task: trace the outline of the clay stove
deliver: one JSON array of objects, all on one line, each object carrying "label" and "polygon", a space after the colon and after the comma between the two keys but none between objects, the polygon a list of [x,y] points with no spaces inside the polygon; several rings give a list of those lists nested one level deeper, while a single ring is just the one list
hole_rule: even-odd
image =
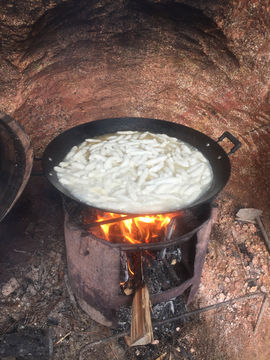
[{"label": "clay stove", "polygon": [[[101,237],[100,226],[95,224],[99,216],[98,211],[89,207],[64,198],[65,220],[65,236],[67,256],[68,271],[72,289],[80,305],[89,315],[92,319],[106,326],[115,327],[117,323],[118,307],[131,305],[133,296],[124,293],[120,284],[123,280],[123,258],[128,259],[140,251],[145,261],[144,268],[146,272],[146,280],[151,278],[151,272],[157,268],[158,263],[163,265],[172,286],[168,287],[164,281],[159,291],[150,291],[150,297],[152,305],[172,299],[184,293],[187,295],[187,304],[192,301],[199,288],[201,275],[211,229],[211,225],[213,217],[213,210],[210,204],[205,204],[191,211],[183,211],[173,215],[171,225],[166,229],[163,241],[146,243],[128,243],[110,242]],[[173,249],[180,256],[173,267],[164,256],[165,251],[169,253]],[[104,223],[118,222],[120,215],[115,219],[108,220]]]}]

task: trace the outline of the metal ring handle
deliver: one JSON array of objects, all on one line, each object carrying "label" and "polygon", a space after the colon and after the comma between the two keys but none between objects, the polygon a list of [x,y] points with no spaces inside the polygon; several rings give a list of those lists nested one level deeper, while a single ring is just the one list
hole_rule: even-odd
[{"label": "metal ring handle", "polygon": [[226,131],[218,138],[217,142],[219,142],[223,140],[224,138],[228,138],[235,146],[231,149],[229,153],[226,154],[229,155],[237,151],[241,146],[242,145],[240,141],[233,136],[230,132]]}]

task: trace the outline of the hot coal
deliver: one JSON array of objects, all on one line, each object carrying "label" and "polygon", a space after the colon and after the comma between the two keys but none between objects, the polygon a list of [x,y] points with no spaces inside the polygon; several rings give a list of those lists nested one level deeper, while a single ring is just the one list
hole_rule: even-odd
[{"label": "hot coal", "polygon": [[[183,265],[181,262],[181,246],[174,246],[158,251],[147,251],[142,254],[143,268],[143,280],[147,284],[150,294],[156,294],[180,285],[183,281]],[[134,253],[132,252],[126,253],[122,252],[121,257],[121,266],[120,270],[121,278],[125,284],[120,289],[120,293],[123,293],[126,288],[132,284],[134,277],[133,273],[136,273],[136,269],[131,270],[134,266]]]},{"label": "hot coal", "polygon": [[[180,315],[187,311],[187,308],[183,296],[178,296],[176,298],[166,302],[159,303],[152,307],[151,312],[151,318],[153,323],[157,322],[160,320],[168,319],[174,316]],[[131,307],[119,307],[117,328],[112,330],[113,333],[116,333],[126,331],[130,329],[131,319]],[[176,328],[188,320],[179,320],[179,323],[173,322],[158,326],[153,326],[153,331],[156,338],[160,338],[159,337],[164,331],[167,333],[176,331]]]}]

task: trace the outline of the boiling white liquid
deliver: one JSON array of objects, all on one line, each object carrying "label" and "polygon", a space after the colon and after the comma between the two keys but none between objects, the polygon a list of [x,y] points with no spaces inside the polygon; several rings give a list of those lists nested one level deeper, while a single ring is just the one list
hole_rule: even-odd
[{"label": "boiling white liquid", "polygon": [[116,133],[88,139],[78,146],[74,146],[60,164],[54,168],[61,183],[75,198],[89,205],[114,212],[142,214],[168,212],[187,207],[200,197],[207,191],[211,184],[213,176],[211,167],[207,159],[195,148],[175,138],[162,134],[144,133],[132,131],[120,131]]}]

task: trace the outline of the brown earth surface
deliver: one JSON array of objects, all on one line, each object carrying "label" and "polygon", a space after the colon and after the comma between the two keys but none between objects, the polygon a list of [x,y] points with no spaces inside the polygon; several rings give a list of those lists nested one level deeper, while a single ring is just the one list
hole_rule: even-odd
[{"label": "brown earth surface", "polygon": [[[71,293],[68,279],[63,229],[63,212],[61,198],[43,177],[32,177],[18,202],[0,225],[0,286],[1,290],[0,295],[0,333],[48,332],[51,327],[54,354],[53,359],[79,359],[80,352],[83,359],[148,359],[155,360],[166,353],[165,360],[183,359],[202,360],[208,359],[265,360],[269,358],[270,333],[269,329],[270,311],[268,303],[254,335],[254,331],[262,304],[262,297],[242,299],[242,301],[178,321],[169,329],[165,327],[154,329],[155,344],[129,348],[123,339],[107,341],[84,351],[83,347],[89,343],[114,335],[112,330],[95,322],[78,306]],[[236,221],[236,212],[247,204],[239,203],[224,192],[217,198],[218,210],[218,218],[213,226],[199,291],[194,301],[188,306],[187,312],[232,299],[236,299],[250,293],[270,293],[270,257],[258,227],[251,223],[246,224]],[[5,290],[11,278],[16,279],[17,288],[7,296]]]}]

